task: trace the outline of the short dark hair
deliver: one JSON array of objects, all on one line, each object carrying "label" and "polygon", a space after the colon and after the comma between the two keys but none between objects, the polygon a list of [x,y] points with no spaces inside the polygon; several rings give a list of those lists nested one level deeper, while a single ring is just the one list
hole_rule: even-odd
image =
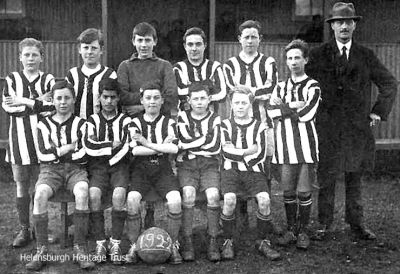
[{"label": "short dark hair", "polygon": [[196,92],[205,91],[206,91],[207,95],[210,95],[210,91],[208,83],[205,81],[196,81],[198,82],[193,82],[188,88],[188,96],[190,97],[192,93]]},{"label": "short dark hair", "polygon": [[117,94],[118,96],[120,93],[119,85],[117,79],[107,78],[103,78],[99,83],[99,94],[101,95],[105,89],[106,90],[115,91]]},{"label": "short dark hair", "polygon": [[44,55],[44,47],[41,41],[38,40],[33,38],[25,38],[19,42],[19,53],[21,54],[24,47],[36,47],[39,51],[42,56]]},{"label": "short dark hair", "polygon": [[285,47],[285,53],[292,49],[300,49],[302,52],[304,58],[307,58],[309,53],[309,48],[308,44],[304,41],[300,39],[296,39],[292,41]]},{"label": "short dark hair", "polygon": [[150,35],[151,35],[155,41],[156,39],[157,41],[157,34],[155,28],[150,24],[146,22],[141,22],[134,27],[132,37],[134,40],[136,34],[137,35],[143,36]]},{"label": "short dark hair", "polygon": [[205,45],[207,42],[205,33],[201,28],[197,27],[193,27],[186,30],[186,31],[183,37],[183,42],[186,43],[186,38],[190,35],[200,35],[202,38]]},{"label": "short dark hair", "polygon": [[77,40],[80,44],[84,43],[85,44],[89,44],[97,40],[98,40],[100,46],[103,47],[104,45],[104,39],[101,30],[94,28],[89,28],[85,30],[78,36]]},{"label": "short dark hair", "polygon": [[247,20],[240,25],[238,29],[239,31],[239,35],[241,35],[244,29],[249,28],[253,28],[257,29],[258,33],[261,34],[261,26],[260,22],[253,20]]},{"label": "short dark hair", "polygon": [[233,95],[236,94],[244,94],[248,96],[251,104],[254,102],[254,95],[248,87],[243,85],[238,85],[231,89],[229,96],[230,96],[230,100],[232,101]]},{"label": "short dark hair", "polygon": [[160,81],[156,80],[152,81],[149,81],[143,84],[140,89],[140,94],[142,98],[144,91],[149,90],[159,90],[161,94],[161,89],[162,87]]},{"label": "short dark hair", "polygon": [[54,99],[54,94],[55,90],[58,90],[66,88],[66,89],[70,90],[71,93],[73,98],[75,99],[76,98],[75,89],[74,91],[74,86],[66,80],[59,80],[61,81],[56,81],[51,90],[52,96]]}]

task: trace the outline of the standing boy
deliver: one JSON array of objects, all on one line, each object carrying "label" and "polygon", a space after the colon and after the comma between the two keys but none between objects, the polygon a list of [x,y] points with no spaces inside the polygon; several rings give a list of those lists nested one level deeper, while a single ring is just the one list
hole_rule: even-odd
[{"label": "standing boy", "polygon": [[[261,24],[257,21],[249,20],[242,23],[239,27],[239,34],[238,39],[241,45],[241,51],[238,56],[231,57],[224,65],[224,71],[228,87],[231,91],[236,85],[244,85],[250,89],[254,97],[254,101],[252,104],[252,111],[251,116],[260,121],[266,125],[267,142],[266,161],[265,166],[268,180],[270,186],[270,162],[273,151],[273,124],[267,113],[267,106],[272,92],[276,86],[278,78],[278,73],[275,61],[273,57],[268,57],[258,51],[260,43],[262,39],[261,30]],[[246,214],[247,211],[243,205],[239,205],[240,211]]]},{"label": "standing boy", "polygon": [[254,97],[249,88],[243,86],[239,86],[232,89],[231,105],[233,112],[233,118],[229,119],[223,121],[221,127],[222,134],[221,138],[223,159],[223,169],[221,173],[221,191],[224,196],[224,202],[221,216],[221,220],[226,239],[223,245],[221,255],[222,259],[234,259],[233,235],[236,230],[235,223],[235,211],[237,196],[239,193],[244,196],[255,197],[258,205],[257,220],[258,239],[256,245],[257,248],[263,255],[272,260],[276,260],[280,258],[280,254],[271,247],[270,237],[273,232],[273,228],[270,215],[270,199],[268,185],[266,175],[264,171],[264,165],[266,154],[266,142],[265,125],[250,115],[251,107]]},{"label": "standing boy", "polygon": [[178,87],[178,96],[180,101],[179,106],[179,110],[189,110],[191,105],[187,102],[188,96],[188,88],[193,82],[204,81],[208,86],[210,97],[210,107],[216,114],[218,111],[218,103],[224,100],[226,96],[226,84],[221,64],[218,62],[209,60],[204,57],[204,52],[207,46],[206,36],[203,30],[194,26],[186,31],[183,37],[183,45],[186,51],[187,59],[174,65],[174,71]]},{"label": "standing boy", "polygon": [[318,82],[305,75],[304,68],[308,61],[308,44],[301,40],[294,40],[285,47],[286,62],[292,75],[287,80],[278,84],[272,95],[268,113],[275,123],[275,152],[272,163],[279,164],[281,169],[281,179],[287,222],[287,230],[278,243],[285,245],[296,242],[297,248],[307,249],[310,243],[307,233],[307,226],[309,221],[312,202],[313,185],[316,179],[315,172],[318,159],[318,140],[314,122],[320,99],[320,88]]},{"label": "standing boy", "polygon": [[23,68],[23,72],[12,72],[6,78],[6,82],[3,93],[3,100],[2,107],[10,117],[9,134],[9,139],[7,151],[6,161],[12,164],[13,177],[17,187],[16,203],[20,226],[20,230],[13,242],[13,247],[24,247],[31,239],[29,230],[30,224],[29,216],[30,214],[30,197],[29,190],[31,182],[36,182],[39,171],[39,162],[37,154],[37,132],[38,114],[40,111],[40,105],[47,100],[48,94],[54,84],[54,77],[50,74],[41,72],[39,69],[40,64],[43,60],[44,52],[44,48],[41,42],[32,38],[26,38],[19,43],[19,50],[20,58]]},{"label": "standing boy", "polygon": [[60,187],[64,187],[73,193],[75,197],[74,228],[74,260],[79,264],[82,269],[88,269],[93,267],[94,263],[89,260],[86,248],[86,239],[88,227],[89,214],[88,199],[88,179],[84,164],[86,161],[86,154],[83,145],[83,139],[85,132],[85,120],[74,115],[73,112],[75,97],[73,86],[64,80],[56,83],[52,89],[54,106],[56,110],[55,114],[46,118],[41,120],[38,124],[38,137],[39,149],[38,153],[40,162],[40,174],[35,188],[35,192],[33,212],[33,219],[36,237],[37,247],[37,251],[32,260],[25,266],[29,270],[39,271],[47,262],[45,257],[48,252],[48,223],[47,202]]},{"label": "standing boy", "polygon": [[100,111],[99,90],[99,83],[102,79],[109,78],[115,79],[117,77],[115,71],[105,66],[101,65],[101,60],[104,48],[104,41],[103,36],[100,30],[92,28],[89,28],[82,32],[77,39],[79,44],[78,48],[84,64],[80,67],[74,67],[69,70],[66,78],[74,87],[76,98],[74,114],[85,119],[86,119],[91,115]]},{"label": "standing boy", "polygon": [[141,94],[140,89],[144,83],[156,80],[160,82],[162,96],[165,100],[162,109],[161,113],[166,114],[176,114],[176,109],[178,102],[176,81],[173,72],[171,64],[167,61],[157,57],[153,51],[157,43],[157,33],[153,26],[145,22],[136,25],[133,30],[132,43],[137,52],[132,55],[129,59],[122,62],[119,66],[117,73],[121,89],[121,100],[123,109],[128,115],[133,116],[144,111],[144,107],[141,103]]},{"label": "standing boy", "polygon": [[129,182],[129,164],[127,154],[129,150],[129,135],[128,126],[131,120],[128,116],[119,112],[118,108],[120,99],[118,83],[116,79],[105,78],[99,82],[99,89],[101,110],[98,114],[94,114],[90,116],[87,122],[87,130],[85,138],[85,146],[87,153],[90,157],[88,166],[89,180],[90,209],[91,229],[97,243],[95,254],[98,262],[102,262],[106,260],[107,251],[106,244],[106,239],[104,227],[104,213],[102,209],[102,199],[108,191],[112,190],[112,232],[110,240],[110,251],[111,261],[115,264],[122,264],[120,244],[126,217],[125,203],[126,197],[126,189]]},{"label": "standing boy", "polygon": [[167,222],[167,230],[173,242],[172,247],[172,254],[170,258],[170,264],[179,264],[183,261],[179,253],[179,248],[178,235],[181,225],[181,198],[179,190],[179,183],[173,172],[168,158],[169,154],[176,154],[178,151],[176,130],[174,121],[166,116],[160,114],[161,107],[164,101],[161,90],[161,85],[157,82],[150,82],[143,85],[141,91],[141,102],[144,108],[145,112],[139,115],[132,120],[131,134],[132,138],[132,153],[135,158],[130,167],[131,173],[129,191],[127,199],[127,207],[128,213],[127,220],[128,236],[131,243],[131,247],[126,257],[127,263],[134,263],[137,261],[136,248],[136,242],[139,235],[141,226],[140,207],[140,203],[143,197],[153,188],[161,197],[166,199],[168,207]]},{"label": "standing boy", "polygon": [[183,203],[183,218],[182,222],[184,238],[182,256],[185,261],[194,261],[194,249],[192,241],[192,231],[194,208],[196,197],[196,191],[205,192],[207,200],[207,212],[209,243],[207,251],[207,256],[210,261],[220,261],[220,254],[216,239],[219,228],[218,225],[220,210],[220,198],[219,194],[220,178],[219,170],[220,136],[220,117],[215,113],[208,109],[211,99],[209,87],[200,82],[196,82],[189,86],[187,100],[192,110],[181,111],[178,115],[178,122],[179,146],[180,152],[177,159],[178,175],[182,189]]}]

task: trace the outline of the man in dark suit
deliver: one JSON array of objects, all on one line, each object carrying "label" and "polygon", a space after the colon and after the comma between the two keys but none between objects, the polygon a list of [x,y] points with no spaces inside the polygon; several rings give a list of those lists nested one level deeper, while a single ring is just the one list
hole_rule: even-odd
[{"label": "man in dark suit", "polygon": [[[362,17],[356,15],[353,4],[338,2],[333,6],[331,15],[326,21],[331,27],[334,33],[334,39],[310,51],[310,59],[305,72],[320,83],[322,95],[322,100],[316,120],[316,124],[319,141],[320,160],[318,172],[318,177],[320,186],[318,202],[319,218],[321,229],[317,231],[322,238],[331,227],[333,221],[335,186],[336,179],[340,173],[344,173],[346,193],[346,222],[350,224],[352,235],[357,239],[372,240],[376,238],[375,234],[365,227],[363,220],[363,211],[361,201],[361,179],[362,171],[373,169],[375,144],[371,128],[382,120],[386,120],[391,109],[396,95],[397,87],[397,81],[389,71],[382,64],[371,50],[356,43],[352,38],[357,23]],[[379,94],[371,110],[371,82],[378,86]]]}]

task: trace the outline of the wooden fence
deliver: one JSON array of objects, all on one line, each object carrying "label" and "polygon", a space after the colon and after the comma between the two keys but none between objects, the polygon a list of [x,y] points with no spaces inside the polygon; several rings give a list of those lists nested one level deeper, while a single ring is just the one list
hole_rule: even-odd
[{"label": "wooden fence", "polygon": [[[63,78],[70,67],[77,66],[80,62],[80,57],[76,47],[76,43],[71,41],[44,41],[45,51],[45,56],[42,68],[44,71],[51,72],[56,78]],[[400,101],[397,96],[393,109],[389,117],[388,122],[381,123],[375,130],[375,135],[379,142],[383,142],[383,147],[388,141],[389,144],[394,142],[400,144]],[[396,79],[400,80],[400,44],[364,44],[374,51],[391,72],[395,75]],[[9,71],[21,70],[18,53],[18,41],[0,41],[0,76],[3,80]],[[279,73],[281,79],[285,78],[288,74],[288,70],[285,61],[283,48],[287,43],[262,43],[260,46],[260,51],[268,56],[273,56],[276,60],[278,65]],[[221,62],[225,62],[230,57],[238,54],[240,50],[239,43],[235,42],[215,42],[215,59]],[[8,120],[2,108],[0,111],[0,140],[7,139]],[[376,86],[373,90],[376,97]],[[388,148],[392,148],[391,144]]]}]

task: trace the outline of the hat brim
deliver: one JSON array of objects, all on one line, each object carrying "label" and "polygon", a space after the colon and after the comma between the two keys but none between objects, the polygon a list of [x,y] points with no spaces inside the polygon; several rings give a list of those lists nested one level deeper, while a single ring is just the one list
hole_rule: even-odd
[{"label": "hat brim", "polygon": [[344,20],[353,19],[354,21],[358,21],[362,19],[362,16],[353,16],[347,17],[339,16],[335,16],[337,17],[332,17],[325,20],[326,23],[330,23],[334,21],[340,20]]}]

